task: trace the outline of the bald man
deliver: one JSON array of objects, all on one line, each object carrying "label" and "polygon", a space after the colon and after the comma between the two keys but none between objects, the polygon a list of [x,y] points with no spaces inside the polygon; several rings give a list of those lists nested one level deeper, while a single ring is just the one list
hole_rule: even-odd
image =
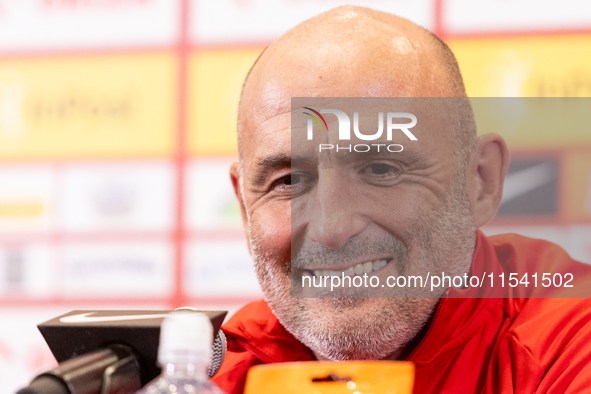
[{"label": "bald man", "polygon": [[[362,276],[385,282],[388,277],[426,267],[460,276],[483,272],[518,272],[534,262],[549,260],[564,267],[575,264],[562,250],[551,244],[515,236],[502,236],[490,240],[477,230],[494,216],[501,201],[503,180],[509,164],[508,149],[500,136],[492,134],[478,138],[457,62],[447,46],[429,32],[405,19],[359,7],[341,7],[302,23],[269,46],[255,63],[244,85],[238,117],[239,161],[231,167],[231,177],[240,205],[251,252],[265,299],[241,309],[224,327],[229,341],[228,355],[214,381],[230,394],[242,392],[248,367],[259,364],[310,360],[411,360],[416,366],[415,393],[553,393],[580,392],[591,389],[591,357],[586,349],[591,338],[589,326],[589,303],[585,300],[468,297],[463,288],[441,288],[431,297],[372,297],[372,293],[352,291],[353,297],[292,297],[293,272],[315,279],[330,276]],[[420,100],[399,101],[421,122],[409,132],[396,134],[402,152],[362,155],[308,150],[292,138],[293,97],[308,97],[330,105],[341,103],[337,97],[436,98],[432,108]],[[327,145],[336,138],[333,120],[323,141]],[[308,156],[304,163],[291,161],[298,148]],[[357,135],[350,141],[358,143],[367,138]]]}]

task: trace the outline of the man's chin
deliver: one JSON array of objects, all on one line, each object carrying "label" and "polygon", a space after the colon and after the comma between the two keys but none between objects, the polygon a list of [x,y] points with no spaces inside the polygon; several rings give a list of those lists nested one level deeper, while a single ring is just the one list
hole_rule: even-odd
[{"label": "man's chin", "polygon": [[299,299],[307,311],[294,335],[311,349],[318,359],[323,359],[335,361],[356,360],[377,360],[387,358],[397,346],[392,347],[393,343],[388,343],[381,337],[383,333],[380,324],[374,325],[376,312],[382,309],[389,300],[384,299],[360,298]]},{"label": "man's chin", "polygon": [[345,298],[281,298],[277,299],[267,299],[279,320],[290,333],[307,346],[320,358],[337,361],[346,360],[381,360],[394,355],[416,336],[421,329],[428,321],[437,303],[437,299]]},{"label": "man's chin", "polygon": [[346,311],[368,306],[369,305],[378,303],[380,299],[370,298],[339,298],[335,297],[333,298],[310,298],[305,300],[308,305],[312,308],[317,309],[322,313],[329,313],[334,310],[341,313]]},{"label": "man's chin", "polygon": [[[374,315],[387,306],[388,299],[364,298],[315,298],[313,299],[300,299],[300,306],[307,311],[305,319],[313,319],[317,329],[323,328],[325,333],[330,332],[336,335],[346,333],[356,335],[364,333],[369,334],[366,330],[369,328],[366,324],[374,320]],[[306,326],[311,322],[301,322]]]}]

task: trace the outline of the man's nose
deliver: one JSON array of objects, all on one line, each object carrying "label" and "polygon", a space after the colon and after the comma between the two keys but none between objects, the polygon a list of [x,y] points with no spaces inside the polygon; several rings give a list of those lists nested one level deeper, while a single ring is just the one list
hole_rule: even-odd
[{"label": "man's nose", "polygon": [[308,238],[313,241],[318,242],[332,249],[340,249],[348,239],[364,231],[367,226],[367,218],[360,213],[361,208],[354,189],[344,177],[339,175],[337,171],[326,171],[325,176],[320,175],[315,192],[311,194],[312,199],[310,207],[310,219],[307,230]]}]

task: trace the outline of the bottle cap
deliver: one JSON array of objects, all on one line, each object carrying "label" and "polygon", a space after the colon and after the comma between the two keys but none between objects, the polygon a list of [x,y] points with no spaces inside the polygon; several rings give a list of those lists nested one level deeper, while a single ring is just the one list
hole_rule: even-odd
[{"label": "bottle cap", "polygon": [[209,318],[204,313],[188,312],[171,312],[165,318],[161,326],[158,357],[158,361],[161,365],[168,363],[191,363],[207,365],[210,360],[212,348],[213,329]]}]

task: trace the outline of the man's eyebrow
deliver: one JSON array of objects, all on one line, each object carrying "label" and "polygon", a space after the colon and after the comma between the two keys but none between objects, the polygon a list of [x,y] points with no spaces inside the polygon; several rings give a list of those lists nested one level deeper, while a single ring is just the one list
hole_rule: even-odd
[{"label": "man's eyebrow", "polygon": [[287,154],[275,154],[277,155],[268,156],[258,160],[256,164],[257,169],[264,169],[268,168],[273,169],[279,167],[291,166],[292,156]]}]

